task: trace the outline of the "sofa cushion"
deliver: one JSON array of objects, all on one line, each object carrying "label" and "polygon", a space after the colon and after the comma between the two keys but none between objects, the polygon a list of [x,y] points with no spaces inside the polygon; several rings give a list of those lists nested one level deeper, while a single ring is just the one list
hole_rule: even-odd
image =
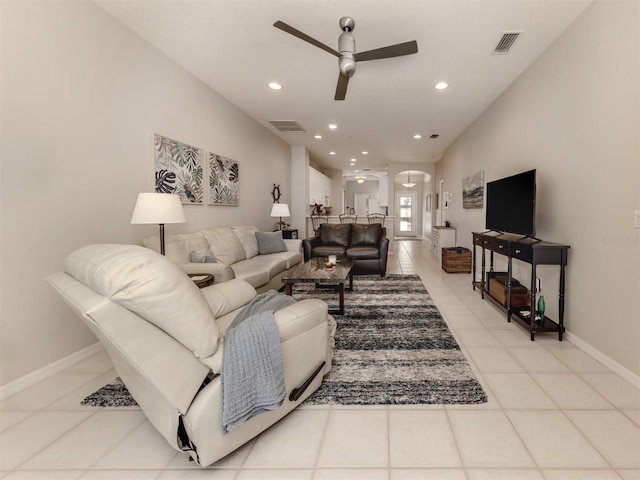
[{"label": "sofa cushion", "polygon": [[213,314],[203,295],[195,285],[176,264],[150,249],[134,245],[115,245],[90,245],[76,250],[66,258],[64,266],[66,272],[98,293],[125,307],[166,332],[175,339],[194,352],[197,357],[202,358],[212,355],[216,351],[219,333]]},{"label": "sofa cushion", "polygon": [[377,246],[382,236],[382,228],[380,224],[352,224],[351,242],[350,243],[351,246],[357,246],[364,245]]},{"label": "sofa cushion", "polygon": [[234,272],[236,279],[240,279],[250,284],[255,288],[257,288],[268,283],[272,277],[269,265],[259,265],[256,263],[256,259],[261,257],[254,257],[253,259],[237,262],[231,266]]},{"label": "sofa cushion", "polygon": [[300,250],[294,251],[288,250],[285,252],[281,252],[272,254],[268,257],[272,257],[275,259],[281,260],[285,262],[285,269],[288,269],[292,267],[296,266],[301,263],[302,258],[302,254]]},{"label": "sofa cushion", "polygon": [[[209,243],[205,238],[202,232],[195,232],[191,233],[185,233],[165,235],[165,255],[175,263],[179,264],[190,263],[190,253],[193,251],[211,254],[209,247]],[[160,253],[160,239],[159,234],[145,238],[142,242],[144,246]]]},{"label": "sofa cushion", "polygon": [[376,246],[360,246],[356,246],[350,247],[346,250],[346,255],[353,258],[357,260],[374,259],[380,259],[380,249]]},{"label": "sofa cushion", "polygon": [[216,263],[217,261],[213,256],[207,253],[193,251],[190,253],[190,257],[191,263]]},{"label": "sofa cushion", "polygon": [[327,245],[337,245],[345,247],[349,245],[351,238],[351,230],[352,224],[330,224],[326,223],[320,225],[319,236],[322,244]]},{"label": "sofa cushion", "polygon": [[224,227],[201,231],[204,237],[209,243],[210,250],[218,261],[230,265],[238,261],[246,259],[246,254],[242,244],[239,239],[234,233],[230,227]]},{"label": "sofa cushion", "polygon": [[255,236],[257,240],[260,255],[265,255],[288,251],[282,237],[282,231],[270,232],[260,232],[256,231]]},{"label": "sofa cushion", "polygon": [[339,258],[345,257],[345,247],[336,245],[320,245],[313,248],[312,252],[312,256],[317,257],[327,257],[330,255],[335,255]]},{"label": "sofa cushion", "polygon": [[258,229],[252,225],[247,225],[245,226],[231,226],[233,233],[237,236],[241,243],[243,247],[247,259],[253,258],[255,256],[259,253],[258,243],[256,238],[255,233]]}]

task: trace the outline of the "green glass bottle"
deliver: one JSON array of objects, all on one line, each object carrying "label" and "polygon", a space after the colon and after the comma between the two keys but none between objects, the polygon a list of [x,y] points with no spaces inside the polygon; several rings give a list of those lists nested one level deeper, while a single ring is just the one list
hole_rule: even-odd
[{"label": "green glass bottle", "polygon": [[537,308],[538,314],[540,318],[537,320],[540,325],[544,325],[545,302],[544,295],[540,295],[540,296],[537,303]]}]

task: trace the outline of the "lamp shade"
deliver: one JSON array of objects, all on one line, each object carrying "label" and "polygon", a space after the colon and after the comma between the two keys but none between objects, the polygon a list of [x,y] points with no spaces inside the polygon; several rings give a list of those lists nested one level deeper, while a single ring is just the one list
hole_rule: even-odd
[{"label": "lamp shade", "polygon": [[179,195],[175,194],[153,193],[139,193],[130,224],[159,224],[182,223],[186,222],[186,220]]},{"label": "lamp shade", "polygon": [[271,213],[270,217],[289,217],[290,215],[288,204],[282,203],[274,203],[272,207]]}]

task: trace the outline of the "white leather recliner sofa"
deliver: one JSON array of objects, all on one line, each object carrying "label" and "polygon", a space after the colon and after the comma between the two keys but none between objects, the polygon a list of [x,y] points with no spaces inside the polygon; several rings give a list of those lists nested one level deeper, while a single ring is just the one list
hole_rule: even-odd
[{"label": "white leather recliner sofa", "polygon": [[[252,225],[238,225],[240,226],[220,227],[201,230],[196,232],[165,235],[166,256],[188,273],[205,273],[214,275],[216,284],[235,278],[247,281],[260,293],[273,289],[279,289],[282,285],[281,278],[287,271],[299,265],[302,260],[301,239],[281,239],[282,248],[272,252],[263,252],[256,237],[257,228]],[[216,263],[193,263],[190,258],[191,252],[202,253],[215,258]],[[160,237],[156,235],[144,239],[142,245],[160,253]],[[278,232],[262,232],[268,235]]]},{"label": "white leather recliner sofa", "polygon": [[254,417],[223,435],[220,422],[222,349],[225,332],[239,311],[257,295],[255,289],[245,281],[236,279],[199,289],[177,265],[151,249],[133,245],[90,245],[72,252],[65,260],[64,271],[49,276],[47,280],[98,337],[112,360],[119,375],[150,421],[175,450],[187,452],[199,465],[206,466],[225,456],[272,425],[296,407],[315,390],[331,367],[332,343],[335,321],[327,313],[327,304],[319,300],[303,300],[275,312],[274,316],[279,332],[284,363],[284,373],[287,397],[279,408]]}]

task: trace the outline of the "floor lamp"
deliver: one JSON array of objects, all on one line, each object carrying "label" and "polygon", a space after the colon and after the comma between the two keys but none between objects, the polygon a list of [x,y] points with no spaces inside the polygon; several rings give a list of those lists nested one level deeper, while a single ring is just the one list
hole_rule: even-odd
[{"label": "floor lamp", "polygon": [[165,241],[164,228],[165,224],[178,223],[185,223],[186,221],[181,201],[179,195],[175,194],[151,193],[139,193],[130,224],[159,224],[160,230],[160,253],[165,256]]},{"label": "floor lamp", "polygon": [[282,203],[274,203],[271,212],[270,217],[279,217],[279,230],[283,230],[282,226],[283,224],[282,217],[290,217],[290,213],[289,209],[288,204]]}]

